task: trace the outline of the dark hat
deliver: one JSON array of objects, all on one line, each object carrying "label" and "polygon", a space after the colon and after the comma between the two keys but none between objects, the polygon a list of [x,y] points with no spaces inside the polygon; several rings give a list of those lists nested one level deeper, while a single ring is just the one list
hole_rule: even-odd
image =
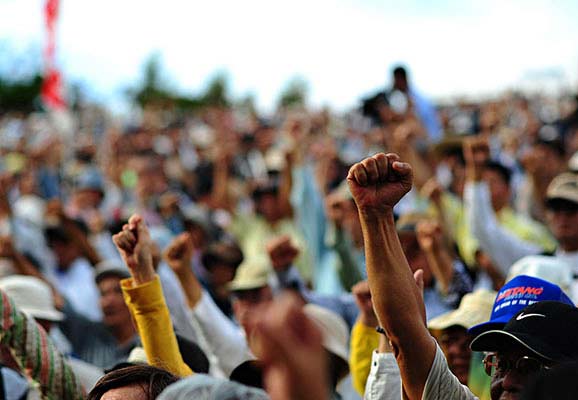
[{"label": "dark hat", "polygon": [[570,361],[578,359],[578,309],[570,305],[555,301],[543,301],[531,305],[516,314],[505,326],[502,330],[492,330],[481,334],[472,341],[471,348],[475,351],[501,351],[509,349],[514,345],[521,345],[543,359],[558,362]]},{"label": "dark hat", "polygon": [[573,306],[573,302],[566,296],[560,287],[552,283],[542,279],[525,275],[520,275],[507,282],[500,290],[495,299],[490,320],[481,324],[474,326],[468,331],[471,335],[475,336],[490,330],[501,329],[515,315],[524,308],[537,302],[549,300],[560,302]]}]

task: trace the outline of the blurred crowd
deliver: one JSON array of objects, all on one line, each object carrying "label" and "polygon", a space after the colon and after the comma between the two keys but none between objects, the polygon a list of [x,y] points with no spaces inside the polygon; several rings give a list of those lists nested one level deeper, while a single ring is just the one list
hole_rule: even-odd
[{"label": "blurred crowd", "polygon": [[[106,399],[116,390],[122,398],[172,398],[375,399],[415,395],[419,379],[406,374],[401,360],[401,379],[395,361],[374,359],[382,353],[404,354],[403,343],[384,330],[396,329],[376,306],[377,281],[375,253],[368,252],[368,238],[381,237],[372,232],[368,193],[352,190],[352,179],[359,185],[394,185],[405,173],[401,170],[374,176],[367,164],[361,175],[348,175],[351,166],[377,153],[395,153],[413,168],[412,189],[394,205],[391,224],[422,296],[423,316],[452,373],[480,399],[496,399],[480,352],[470,350],[470,342],[483,331],[470,329],[488,321],[504,325],[521,307],[541,300],[542,292],[557,293],[543,300],[578,301],[578,98],[566,96],[508,94],[486,101],[460,101],[436,106],[413,87],[404,67],[394,69],[389,87],[362,100],[358,109],[342,114],[296,106],[265,116],[243,108],[207,107],[189,115],[148,106],[137,123],[121,124],[103,114],[77,109],[71,126],[64,130],[47,114],[0,114],[0,288],[2,295],[0,393],[7,399],[38,398],[63,399]],[[317,366],[321,372],[323,388],[317,388],[306,375]],[[411,320],[418,309],[399,307],[396,318]],[[135,385],[148,387],[144,397],[121,391]],[[459,398],[432,394],[420,386],[425,398]],[[394,262],[383,256],[384,272]],[[322,346],[322,360],[311,355]],[[396,252],[386,245],[383,254]],[[194,397],[207,392],[216,397]]]}]

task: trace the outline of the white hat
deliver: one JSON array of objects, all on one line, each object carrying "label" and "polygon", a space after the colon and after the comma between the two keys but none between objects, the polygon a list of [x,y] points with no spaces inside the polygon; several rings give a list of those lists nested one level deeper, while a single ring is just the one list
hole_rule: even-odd
[{"label": "white hat", "polygon": [[323,345],[325,349],[339,357],[348,363],[348,352],[349,330],[344,319],[334,312],[320,306],[313,304],[308,304],[304,306],[304,312],[315,324],[321,331],[323,339]]},{"label": "white hat", "polygon": [[570,266],[563,261],[551,256],[545,256],[533,255],[524,257],[513,264],[510,269],[507,277],[506,282],[519,275],[526,275],[542,279],[559,286],[567,295],[571,293],[572,279],[572,271]]},{"label": "white hat", "polygon": [[428,321],[428,328],[432,330],[443,330],[453,326],[460,326],[469,329],[476,325],[480,324],[489,320],[496,295],[496,292],[482,289],[466,294],[461,301],[458,309],[451,311],[432,319]]},{"label": "white hat", "polygon": [[13,275],[0,279],[0,289],[6,293],[20,310],[35,318],[54,322],[63,320],[64,315],[55,308],[53,296],[52,292],[48,284],[38,278],[29,276],[19,275]]}]

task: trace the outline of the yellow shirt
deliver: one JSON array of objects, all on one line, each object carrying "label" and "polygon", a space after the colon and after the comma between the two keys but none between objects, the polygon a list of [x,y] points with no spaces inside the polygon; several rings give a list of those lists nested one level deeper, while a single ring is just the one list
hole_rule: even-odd
[{"label": "yellow shirt", "polygon": [[175,333],[174,333],[169,311],[167,307],[158,275],[153,280],[133,288],[132,279],[122,279],[121,285],[125,301],[135,321],[149,364],[166,370],[178,376],[184,377],[193,374],[192,370],[185,364],[180,353]]},{"label": "yellow shirt", "polygon": [[354,388],[362,397],[365,391],[366,382],[370,372],[373,351],[377,349],[379,345],[379,334],[374,327],[369,327],[357,321],[351,331],[350,348],[350,371]]}]

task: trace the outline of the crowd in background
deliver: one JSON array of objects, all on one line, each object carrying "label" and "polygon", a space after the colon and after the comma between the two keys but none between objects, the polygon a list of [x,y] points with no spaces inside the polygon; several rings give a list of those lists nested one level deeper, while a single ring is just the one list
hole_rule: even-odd
[{"label": "crowd in background", "polygon": [[[371,393],[383,386],[400,398],[400,382],[383,382],[373,356],[392,344],[374,328],[386,323],[371,303],[376,285],[368,273],[368,230],[359,207],[360,199],[346,179],[351,166],[376,153],[395,153],[413,167],[413,187],[393,208],[394,224],[404,255],[420,287],[428,327],[442,349],[452,373],[480,398],[490,399],[489,378],[484,372],[481,353],[470,351],[469,345],[475,334],[467,330],[489,320],[499,301],[521,286],[508,283],[520,276],[548,280],[569,305],[578,300],[578,106],[576,97],[512,94],[480,102],[458,102],[436,107],[413,87],[404,67],[393,71],[390,87],[361,101],[359,109],[341,115],[298,107],[282,109],[266,117],[245,109],[213,107],[186,114],[145,107],[138,123],[124,124],[80,110],[73,117],[73,130],[58,129],[49,114],[0,115],[0,288],[2,292],[1,355],[4,398],[82,398],[96,386],[89,398],[106,400],[107,391],[145,382],[161,385],[152,398],[169,386],[163,398],[195,398],[195,391],[213,390],[215,398],[279,398],[281,377],[292,376],[277,364],[282,360],[290,367],[291,347],[323,346],[327,360],[327,392],[293,393],[294,398],[383,398]],[[280,343],[284,323],[302,341]],[[296,388],[307,376],[294,374]]]}]

